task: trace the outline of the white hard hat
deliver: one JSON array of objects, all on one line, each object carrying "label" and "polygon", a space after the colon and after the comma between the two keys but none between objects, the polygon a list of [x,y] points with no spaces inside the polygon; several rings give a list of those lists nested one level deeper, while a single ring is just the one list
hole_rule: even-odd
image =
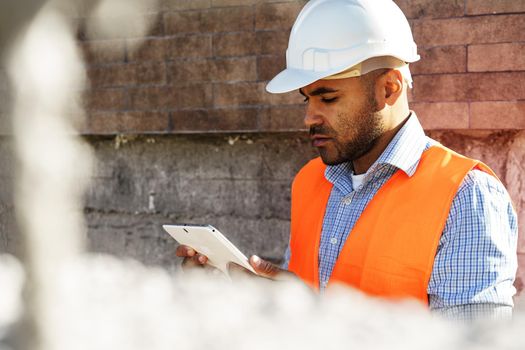
[{"label": "white hard hat", "polygon": [[380,68],[400,68],[410,85],[411,80],[407,64],[418,61],[420,57],[417,53],[417,47],[413,39],[408,21],[397,5],[391,0],[312,0],[307,3],[298,16],[291,31],[286,57],[287,67],[270,81],[266,87],[267,92],[282,93],[298,89],[318,80],[333,76],[345,71],[351,71],[350,76],[358,76]]}]

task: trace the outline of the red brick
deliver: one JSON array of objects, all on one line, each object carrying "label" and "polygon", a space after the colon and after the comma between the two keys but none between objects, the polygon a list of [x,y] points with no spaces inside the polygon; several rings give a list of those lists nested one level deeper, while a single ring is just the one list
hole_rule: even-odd
[{"label": "red brick", "polygon": [[170,13],[165,14],[164,18],[165,26],[165,30],[167,34],[176,34],[198,32],[202,33],[213,32],[248,31],[253,29],[253,7],[234,7],[232,8],[215,8],[207,10],[195,11],[189,11]]},{"label": "red brick", "polygon": [[84,55],[85,59],[87,63],[98,63],[121,62],[125,60],[126,53],[125,42],[121,40],[105,40],[103,41],[93,41],[83,42],[81,45]]},{"label": "red brick", "polygon": [[162,14],[158,13],[159,14],[150,15],[146,17],[145,15],[145,18],[148,24],[149,24],[148,29],[146,35],[140,35],[140,37],[149,36],[161,36],[165,35],[164,28],[164,20]]},{"label": "red brick", "polygon": [[256,32],[259,48],[259,54],[277,54],[281,55],[285,58],[285,53],[288,46],[289,35],[289,31],[260,31]]},{"label": "red brick", "polygon": [[212,55],[212,40],[211,35],[188,35],[181,37],[176,37],[169,40],[169,48],[167,52],[167,58],[186,58],[209,57]]},{"label": "red brick", "polygon": [[288,106],[284,107],[271,107],[262,109],[259,114],[259,127],[261,131],[291,131],[306,130],[304,123],[304,115],[305,111],[304,106]]},{"label": "red brick", "polygon": [[[111,33],[103,32],[96,21],[87,20],[87,35],[80,33],[81,39],[85,39],[85,36],[92,40],[103,39],[112,39],[121,38],[125,39],[132,38],[140,38],[146,36],[160,36],[164,34],[162,16],[157,14],[149,14],[131,18],[124,18],[116,16],[109,16],[103,20],[108,21],[120,26],[125,25],[125,28]],[[143,31],[144,27],[142,23],[146,23],[146,32]]]},{"label": "red brick", "polygon": [[454,101],[469,101],[470,96],[469,91],[471,77],[467,74],[455,74],[451,75],[447,74],[441,75],[430,75],[414,76],[414,81],[412,93],[412,101],[417,102],[431,102]]},{"label": "red brick", "polygon": [[180,87],[170,87],[168,97],[168,107],[173,108],[186,108],[207,107],[211,107],[213,102],[212,89],[212,84],[194,84]]},{"label": "red brick", "polygon": [[211,4],[211,0],[161,0],[161,8],[165,11],[184,10],[203,9],[210,8]]},{"label": "red brick", "polygon": [[437,18],[459,17],[464,15],[464,0],[442,0],[438,1],[434,0],[395,0],[395,2],[401,9],[407,18],[420,18],[424,17]]},{"label": "red brick", "polygon": [[223,82],[230,81],[252,81],[257,79],[256,72],[256,59],[253,57],[248,57],[244,58],[218,59],[213,61],[212,68],[212,75],[213,81],[219,81]]},{"label": "red brick", "polygon": [[189,82],[196,82],[209,81],[213,80],[212,73],[213,60],[202,59],[201,60],[181,61],[169,64],[168,67],[168,79],[171,84],[185,84]]},{"label": "red brick", "polygon": [[301,4],[301,6],[304,6],[306,2],[310,1],[308,0],[257,0],[257,3],[278,3],[293,2]]},{"label": "red brick", "polygon": [[166,59],[167,46],[168,42],[166,39],[150,38],[145,39],[131,39],[126,41],[127,53],[128,61],[162,61]]},{"label": "red brick", "polygon": [[248,57],[246,58],[220,59],[216,60],[203,60],[181,61],[170,64],[169,69],[169,82],[174,85],[199,82],[217,82],[252,81],[256,80],[256,62],[255,58]]},{"label": "red brick", "polygon": [[489,14],[506,13],[510,13],[525,12],[525,1],[521,0],[466,0],[466,13],[469,15]]},{"label": "red brick", "polygon": [[87,129],[89,134],[111,134],[122,133],[141,134],[153,132],[155,133],[168,131],[169,123],[168,113],[154,112],[116,112],[114,113],[101,113],[91,114],[88,119]]},{"label": "red brick", "polygon": [[279,56],[259,56],[257,59],[257,71],[258,79],[267,81],[271,79],[285,68],[286,68],[286,60],[283,54]]},{"label": "red brick", "polygon": [[504,44],[474,45],[468,46],[468,70],[474,72],[497,71],[508,71],[525,70],[525,43],[506,43]]},{"label": "red brick", "polygon": [[272,94],[265,91],[266,82],[250,83],[240,82],[242,83],[228,84],[215,84],[213,92],[214,98],[214,105],[217,106],[254,105],[262,105],[266,104],[271,105],[303,105],[303,98],[297,91],[283,94]]},{"label": "red brick", "polygon": [[97,87],[113,87],[146,84],[152,84],[165,83],[166,77],[165,64],[149,63],[143,64],[125,64],[111,65],[91,67],[88,71],[88,75],[92,86]]},{"label": "red brick", "polygon": [[213,88],[214,105],[218,107],[245,105],[259,105],[263,103],[264,97],[264,92],[260,83],[246,83],[227,84],[215,84]]},{"label": "red brick", "polygon": [[205,17],[207,25],[212,32],[222,32],[245,31],[251,31],[254,27],[254,9],[251,7],[237,7],[233,8],[219,8],[210,10]]},{"label": "red brick", "polygon": [[147,63],[145,64],[139,64],[134,67],[135,77],[134,83],[138,85],[143,84],[161,84],[166,83],[166,68],[165,64],[153,63],[154,64]]},{"label": "red brick", "polygon": [[257,0],[212,0],[212,6],[215,7],[239,6],[247,6],[255,4],[259,1]]},{"label": "red brick", "polygon": [[414,103],[410,104],[410,108],[415,111],[424,129],[428,130],[439,129],[469,129],[469,108],[468,103],[437,103]]},{"label": "red brick", "polygon": [[414,22],[413,31],[416,43],[421,46],[457,45],[464,44],[493,43],[520,41],[525,41],[525,15],[499,15],[497,16],[487,16],[449,19],[427,20],[418,20]]},{"label": "red brick", "polygon": [[174,132],[198,133],[244,131],[253,131],[257,130],[257,109],[251,108],[234,108],[230,109],[196,110],[188,110],[172,112],[171,121]]},{"label": "red brick", "polygon": [[126,91],[122,89],[96,89],[92,90],[86,91],[85,100],[86,105],[89,110],[123,110],[127,108],[127,104],[128,98]]},{"label": "red brick", "polygon": [[135,110],[164,110],[168,104],[168,87],[164,86],[160,87],[150,86],[152,87],[148,87],[133,89],[129,89],[130,101],[130,109]]},{"label": "red brick", "polygon": [[254,55],[258,53],[259,49],[255,32],[239,32],[237,33],[230,33],[214,35],[213,40],[213,53],[215,57],[226,56],[239,56]]},{"label": "red brick", "polygon": [[203,16],[204,11],[183,11],[185,12],[165,13],[164,16],[164,30],[167,35],[171,35],[176,34],[206,32],[210,30],[205,27]]},{"label": "red brick", "polygon": [[208,107],[212,105],[212,86],[209,84],[195,84],[186,86],[176,86],[150,87],[130,90],[130,99],[131,109],[140,110],[160,110],[188,108]]},{"label": "red brick", "polygon": [[510,102],[506,101],[504,102],[473,102],[470,106],[470,127],[473,129],[525,129],[525,101]]},{"label": "red brick", "polygon": [[131,79],[132,74],[131,74],[129,66],[125,64],[117,65],[97,67],[92,67],[88,68],[87,73],[91,87],[97,87],[120,86],[128,84]]},{"label": "red brick", "polygon": [[480,73],[458,74],[422,75],[414,77],[413,101],[420,102],[472,101],[500,101],[525,99],[525,72],[505,73]]},{"label": "red brick", "polygon": [[457,73],[466,72],[467,59],[466,48],[465,46],[441,46],[443,47],[425,48],[421,48],[418,50],[421,57],[421,60],[410,65],[410,69],[413,74],[452,73]]},{"label": "red brick", "polygon": [[301,3],[291,2],[293,3],[274,3],[262,4],[257,6],[255,26],[257,30],[264,29],[290,29],[303,6]]}]

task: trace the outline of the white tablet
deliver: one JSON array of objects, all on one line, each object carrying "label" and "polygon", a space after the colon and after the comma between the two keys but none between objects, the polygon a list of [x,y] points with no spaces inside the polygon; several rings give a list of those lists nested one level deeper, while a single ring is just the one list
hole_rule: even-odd
[{"label": "white tablet", "polygon": [[163,225],[163,227],[178,243],[191,247],[201,254],[208,256],[208,263],[228,275],[228,263],[233,262],[245,268],[254,273],[256,273],[253,268],[249,263],[247,257],[223,235],[217,229],[210,225],[184,225]]}]

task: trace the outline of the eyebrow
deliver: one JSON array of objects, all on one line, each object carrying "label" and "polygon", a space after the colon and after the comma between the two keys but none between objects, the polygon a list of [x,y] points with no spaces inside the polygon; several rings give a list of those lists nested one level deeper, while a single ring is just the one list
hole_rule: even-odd
[{"label": "eyebrow", "polygon": [[[331,93],[339,91],[338,90],[330,88],[324,87],[319,87],[310,93],[310,96],[315,96],[327,93]],[[307,96],[303,90],[302,88],[298,90],[303,96],[307,97]]]}]

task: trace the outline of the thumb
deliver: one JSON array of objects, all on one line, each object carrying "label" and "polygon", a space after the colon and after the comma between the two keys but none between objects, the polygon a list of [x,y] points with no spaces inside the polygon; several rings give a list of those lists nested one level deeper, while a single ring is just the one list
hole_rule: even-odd
[{"label": "thumb", "polygon": [[259,275],[263,277],[270,278],[274,278],[282,271],[280,268],[266,260],[262,259],[256,255],[251,256],[249,261],[251,265],[257,273]]}]

